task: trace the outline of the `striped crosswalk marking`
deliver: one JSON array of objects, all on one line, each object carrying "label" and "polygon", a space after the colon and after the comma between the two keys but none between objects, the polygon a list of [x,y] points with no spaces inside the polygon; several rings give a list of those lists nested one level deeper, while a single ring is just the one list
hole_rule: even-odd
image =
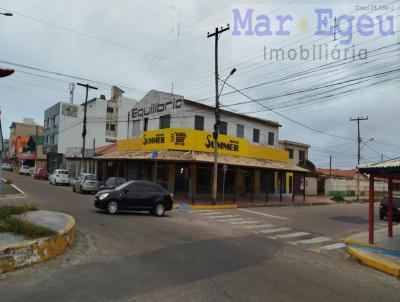
[{"label": "striped crosswalk marking", "polygon": [[305,244],[315,244],[324,242],[332,240],[330,238],[321,236],[322,237],[317,237],[309,239],[302,240],[296,241],[296,243]]},{"label": "striped crosswalk marking", "polygon": [[319,249],[323,250],[329,250],[338,249],[342,248],[346,246],[344,243],[336,243],[334,244],[323,246]]},{"label": "striped crosswalk marking", "polygon": [[249,224],[255,224],[259,223],[259,221],[253,220],[244,220],[246,221],[231,222],[232,225],[236,225]]},{"label": "striped crosswalk marking", "polygon": [[235,227],[242,228],[251,229],[268,228],[275,226],[271,224],[265,224],[261,225],[239,225]]},{"label": "striped crosswalk marking", "polygon": [[282,232],[291,231],[291,229],[286,227],[280,227],[282,228],[269,229],[257,231],[254,232],[259,233],[268,234]]},{"label": "striped crosswalk marking", "polygon": [[310,233],[304,232],[295,232],[293,233],[284,234],[280,235],[277,235],[278,238],[285,239],[290,238],[301,237],[310,235]]},{"label": "striped crosswalk marking", "polygon": [[197,215],[201,216],[216,215],[225,214],[222,212],[205,212],[203,213],[197,213]]},{"label": "striped crosswalk marking", "polygon": [[233,222],[240,221],[244,221],[244,219],[242,218],[233,218],[229,219],[225,219],[219,220],[216,221],[223,222]]},{"label": "striped crosswalk marking", "polygon": [[217,219],[226,218],[232,218],[236,216],[230,215],[223,215],[221,216],[204,216],[207,218]]}]

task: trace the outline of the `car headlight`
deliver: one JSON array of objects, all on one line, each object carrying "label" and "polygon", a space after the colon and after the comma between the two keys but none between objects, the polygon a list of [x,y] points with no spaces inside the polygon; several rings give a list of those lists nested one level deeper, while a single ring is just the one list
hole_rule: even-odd
[{"label": "car headlight", "polygon": [[109,193],[104,193],[99,196],[99,200],[103,200],[109,196]]}]

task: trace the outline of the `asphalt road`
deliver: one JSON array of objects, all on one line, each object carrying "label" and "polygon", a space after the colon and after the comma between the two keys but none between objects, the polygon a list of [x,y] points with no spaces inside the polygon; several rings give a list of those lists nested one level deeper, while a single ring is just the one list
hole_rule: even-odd
[{"label": "asphalt road", "polygon": [[[79,231],[75,243],[66,253],[45,263],[11,273],[0,275],[0,301],[308,301],[400,301],[400,284],[399,280],[361,265],[349,259],[341,249],[324,252],[317,252],[293,243],[252,232],[247,228],[205,215],[174,210],[165,217],[159,218],[144,214],[131,213],[114,216],[107,215],[93,207],[93,196],[73,193],[70,187],[54,187],[45,182],[5,172],[5,176],[26,192],[26,201],[38,204],[41,209],[65,212],[75,217]],[[344,236],[366,229],[367,205],[338,205],[331,206],[249,209],[253,212],[237,210],[222,211],[220,216],[233,216],[232,219],[255,220],[263,224],[309,234],[310,239],[316,236],[327,236],[334,242],[340,242]]]}]

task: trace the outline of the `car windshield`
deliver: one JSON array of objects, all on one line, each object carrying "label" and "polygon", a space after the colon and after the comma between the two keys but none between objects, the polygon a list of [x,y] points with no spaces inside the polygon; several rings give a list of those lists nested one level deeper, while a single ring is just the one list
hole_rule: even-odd
[{"label": "car windshield", "polygon": [[127,182],[123,184],[122,184],[119,186],[114,189],[116,190],[121,190],[128,186],[129,185],[133,183],[133,181],[128,181],[130,182]]},{"label": "car windshield", "polygon": [[22,169],[29,169],[29,166],[22,166]]},{"label": "car windshield", "polygon": [[85,181],[86,180],[96,181],[97,179],[96,175],[86,175],[85,177]]},{"label": "car windshield", "polygon": [[47,173],[47,170],[43,169],[40,169],[39,172],[42,173]]},{"label": "car windshield", "polygon": [[59,170],[58,169],[57,174],[70,174],[65,170]]}]

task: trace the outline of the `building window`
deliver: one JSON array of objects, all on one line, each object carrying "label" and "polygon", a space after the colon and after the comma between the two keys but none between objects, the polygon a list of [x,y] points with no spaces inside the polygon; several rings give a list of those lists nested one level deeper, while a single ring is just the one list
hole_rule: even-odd
[{"label": "building window", "polygon": [[260,130],[258,129],[253,129],[253,142],[258,143],[260,142]]},{"label": "building window", "polygon": [[59,123],[59,114],[56,114],[53,119],[54,119],[54,124],[53,125],[55,128],[58,127]]},{"label": "building window", "polygon": [[274,140],[275,140],[274,136],[274,132],[268,132],[268,145],[273,146],[274,146]]},{"label": "building window", "polygon": [[300,150],[299,153],[299,160],[301,161],[305,160],[305,151],[304,150]]},{"label": "building window", "polygon": [[116,126],[114,125],[116,124],[111,124],[107,123],[106,126],[106,130],[113,131],[115,131]]},{"label": "building window", "polygon": [[237,123],[236,136],[240,138],[244,138],[244,125],[238,124]]},{"label": "building window", "polygon": [[143,130],[146,131],[148,130],[148,118],[144,118]]},{"label": "building window", "polygon": [[294,150],[292,149],[287,148],[287,150],[289,153],[289,158],[292,159],[294,158]]},{"label": "building window", "polygon": [[110,107],[107,107],[107,112],[109,113],[113,113],[114,112],[114,108]]},{"label": "building window", "polygon": [[219,133],[222,134],[227,135],[227,122],[221,121],[220,122]]},{"label": "building window", "polygon": [[159,129],[163,129],[170,128],[170,115],[163,115],[165,116],[160,116],[159,125]]},{"label": "building window", "polygon": [[134,122],[133,120],[132,127],[132,137],[136,137],[140,136],[140,120],[135,120]]},{"label": "building window", "polygon": [[203,132],[204,128],[204,117],[202,116],[195,115],[195,124],[194,126],[195,130],[202,130]]}]

